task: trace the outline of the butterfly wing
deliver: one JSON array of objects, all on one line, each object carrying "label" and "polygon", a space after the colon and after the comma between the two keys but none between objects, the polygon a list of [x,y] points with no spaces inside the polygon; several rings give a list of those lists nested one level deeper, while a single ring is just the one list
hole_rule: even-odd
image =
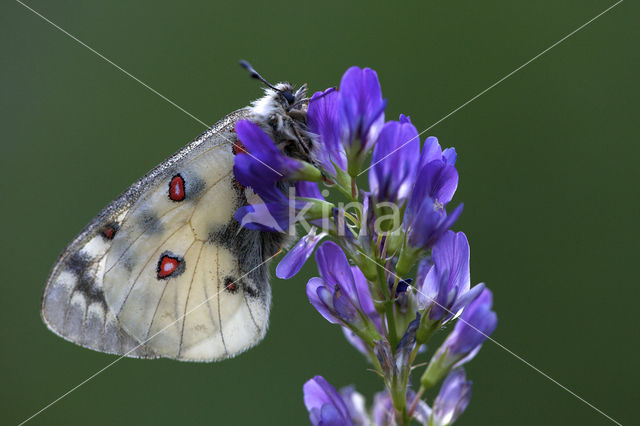
[{"label": "butterfly wing", "polygon": [[63,253],[51,273],[43,299],[42,315],[49,328],[64,338],[86,347],[105,352],[138,357],[168,357],[183,360],[210,361],[230,357],[247,349],[260,341],[266,331],[271,297],[259,232],[242,229],[232,217],[236,208],[246,202],[243,191],[237,189],[233,175],[233,127],[236,121],[249,115],[245,109],[228,115],[199,138],[167,160],[126,191],[91,222]]}]

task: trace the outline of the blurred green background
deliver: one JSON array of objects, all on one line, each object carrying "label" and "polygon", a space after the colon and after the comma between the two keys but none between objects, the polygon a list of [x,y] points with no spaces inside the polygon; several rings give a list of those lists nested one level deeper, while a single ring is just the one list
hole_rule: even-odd
[{"label": "blurred green background", "polygon": [[[485,281],[493,291],[500,322],[494,338],[622,423],[634,423],[640,398],[638,310],[639,190],[640,7],[627,0],[428,132],[458,150],[461,181],[455,200],[465,202],[465,210],[455,229],[466,231],[472,247],[472,281]],[[406,112],[421,131],[611,5],[606,0],[538,1],[282,2],[55,1],[30,0],[26,3],[205,122],[212,123],[260,95],[261,90],[236,63],[239,58],[249,59],[267,79],[309,84],[313,91],[336,85],[345,69],[354,64],[376,68],[388,103],[387,118]],[[99,210],[136,179],[204,130],[202,126],[14,1],[4,1],[0,7],[0,96],[2,227],[0,424],[17,424],[115,359],[65,342],[48,331],[39,317],[41,293],[50,268],[61,250]],[[303,424],[308,420],[300,389],[308,378],[320,373],[338,387],[353,383],[370,399],[382,386],[357,352],[307,302],[304,287],[314,268],[308,267],[292,281],[274,281],[270,332],[260,345],[237,358],[212,365],[124,359],[35,418],[32,424]],[[609,424],[605,418],[490,341],[466,370],[474,382],[474,396],[459,425]]]}]

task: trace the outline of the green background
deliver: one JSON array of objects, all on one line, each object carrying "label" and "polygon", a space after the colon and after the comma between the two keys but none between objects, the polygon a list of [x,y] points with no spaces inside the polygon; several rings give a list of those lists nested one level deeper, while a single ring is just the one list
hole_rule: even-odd
[{"label": "green background", "polygon": [[[467,232],[472,248],[472,281],[485,281],[494,292],[499,322],[495,339],[625,425],[636,421],[639,396],[638,258],[640,231],[639,165],[640,33],[638,5],[628,0],[427,132],[459,152],[460,187],[455,200],[465,202],[465,212],[455,228]],[[260,88],[236,65],[239,58],[249,59],[268,79],[310,84],[312,91],[335,85],[346,68],[355,64],[377,69],[388,104],[387,118],[407,113],[421,131],[614,3],[605,0],[541,1],[297,2],[258,2],[60,1],[28,0],[28,4],[208,124],[260,96]],[[17,424],[117,358],[67,344],[47,330],[39,316],[40,298],[49,269],[64,246],[99,210],[137,178],[204,130],[202,126],[20,5],[6,0],[0,9],[1,236],[0,355],[0,423]],[[301,389],[304,381],[319,373],[338,387],[353,383],[370,399],[382,385],[336,327],[329,325],[307,302],[304,286],[314,269],[309,266],[292,281],[272,280],[273,302],[270,331],[260,345],[235,359],[213,364],[191,364],[165,360],[122,360],[35,418],[32,424],[304,424],[307,420]],[[466,370],[474,382],[474,395],[460,425],[608,424],[605,418],[490,341]]]}]

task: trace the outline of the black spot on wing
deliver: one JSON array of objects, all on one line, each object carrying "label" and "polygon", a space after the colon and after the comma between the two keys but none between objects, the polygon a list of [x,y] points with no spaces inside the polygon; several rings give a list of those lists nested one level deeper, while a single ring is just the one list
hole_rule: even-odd
[{"label": "black spot on wing", "polygon": [[79,251],[80,252],[73,253],[69,259],[66,264],[67,269],[71,272],[78,276],[82,275],[87,268],[91,263],[90,257],[83,253]]},{"label": "black spot on wing", "polygon": [[208,243],[219,245],[229,250],[236,255],[239,235],[240,226],[238,222],[232,219],[228,224],[221,226],[215,226],[209,234]]},{"label": "black spot on wing", "polygon": [[76,290],[82,293],[88,301],[88,305],[93,302],[98,302],[102,304],[105,309],[106,307],[106,303],[103,291],[102,289],[97,287],[95,279],[95,275],[89,271],[86,271],[80,278],[77,285]]},{"label": "black spot on wing", "polygon": [[252,298],[256,298],[260,295],[258,290],[250,285],[243,283],[243,285],[245,292],[248,296]]},{"label": "black spot on wing", "polygon": [[187,184],[186,191],[188,200],[195,200],[199,198],[202,194],[206,187],[206,182],[201,178],[196,176],[192,176],[187,181],[186,186]]},{"label": "black spot on wing", "polygon": [[106,308],[106,303],[102,289],[97,286],[96,279],[96,272],[97,266],[95,261],[81,251],[80,251],[73,254],[66,263],[66,269],[77,277],[78,281],[75,289],[74,290],[82,293],[89,303],[94,302],[99,302]]},{"label": "black spot on wing", "polygon": [[141,212],[138,222],[141,227],[147,232],[154,233],[158,233],[163,231],[163,226],[158,216],[149,211]]}]

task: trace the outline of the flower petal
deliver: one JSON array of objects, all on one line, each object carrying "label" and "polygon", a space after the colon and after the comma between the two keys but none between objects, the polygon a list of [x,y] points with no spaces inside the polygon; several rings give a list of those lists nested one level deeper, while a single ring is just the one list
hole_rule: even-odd
[{"label": "flower petal", "polygon": [[375,71],[369,68],[350,67],[343,76],[340,85],[339,114],[345,140],[343,142],[350,146],[353,141],[357,139],[362,140],[361,152],[365,152],[370,149],[384,123],[384,108],[386,103],[382,98],[379,80]]},{"label": "flower petal", "polygon": [[[332,385],[321,376],[316,376],[303,384],[303,397],[306,408],[310,411],[314,409],[318,409],[322,410],[325,405],[333,406],[340,419],[347,423],[341,424],[351,424],[348,410],[340,395]],[[323,413],[323,419],[325,414],[333,418],[334,412]]]},{"label": "flower petal", "polygon": [[460,288],[461,292],[467,292],[470,286],[470,270],[469,266],[470,260],[470,254],[468,241],[466,235],[462,232],[447,231],[433,247],[432,256],[435,265],[442,269],[447,268],[450,272],[449,280],[452,286]]},{"label": "flower petal", "polygon": [[432,418],[435,425],[449,425],[455,422],[460,415],[464,412],[471,398],[471,381],[467,381],[465,373],[463,369],[455,369],[445,379],[437,396],[434,402]]},{"label": "flower petal", "polygon": [[335,164],[342,169],[346,169],[346,156],[343,148],[340,142],[341,132],[341,126],[338,114],[338,108],[339,94],[335,89],[331,88],[321,92],[316,92],[309,101],[307,116],[309,130],[313,133],[319,135],[319,142],[323,146],[315,152],[317,152],[317,160],[326,171],[333,176],[335,176]]},{"label": "flower petal", "polygon": [[320,241],[328,234],[325,233],[315,234],[315,228],[312,228],[309,234],[300,239],[296,244],[284,257],[279,263],[276,268],[276,277],[283,279],[288,279],[297,274],[311,255],[317,244]]},{"label": "flower petal", "polygon": [[417,130],[405,117],[405,122],[392,121],[385,124],[381,131],[374,148],[372,160],[373,165],[369,170],[369,177],[370,189],[378,201],[389,201],[404,200],[413,186],[420,155],[420,142]]},{"label": "flower petal", "polygon": [[357,299],[353,277],[351,272],[351,268],[345,255],[341,248],[335,243],[331,241],[327,241],[320,246],[316,253],[316,260],[320,274],[327,284],[331,286],[339,286],[348,295],[350,299],[356,301]]},{"label": "flower petal", "polygon": [[495,330],[497,323],[497,315],[491,310],[492,304],[492,292],[486,287],[465,309],[455,326],[453,331],[445,343],[451,355],[461,354],[462,355],[469,354],[473,351],[477,351],[486,338]]},{"label": "flower petal", "polygon": [[340,323],[340,320],[334,315],[332,306],[327,304],[331,299],[332,296],[330,291],[326,287],[324,281],[318,277],[313,277],[307,282],[306,291],[308,299],[314,308],[328,321],[335,324]]},{"label": "flower petal", "polygon": [[252,187],[263,182],[271,183],[286,178],[302,168],[302,164],[298,161],[283,154],[267,134],[256,124],[248,120],[239,120],[235,127],[238,139],[242,142],[249,154],[237,154],[234,159],[234,173],[239,182],[243,185]]}]

